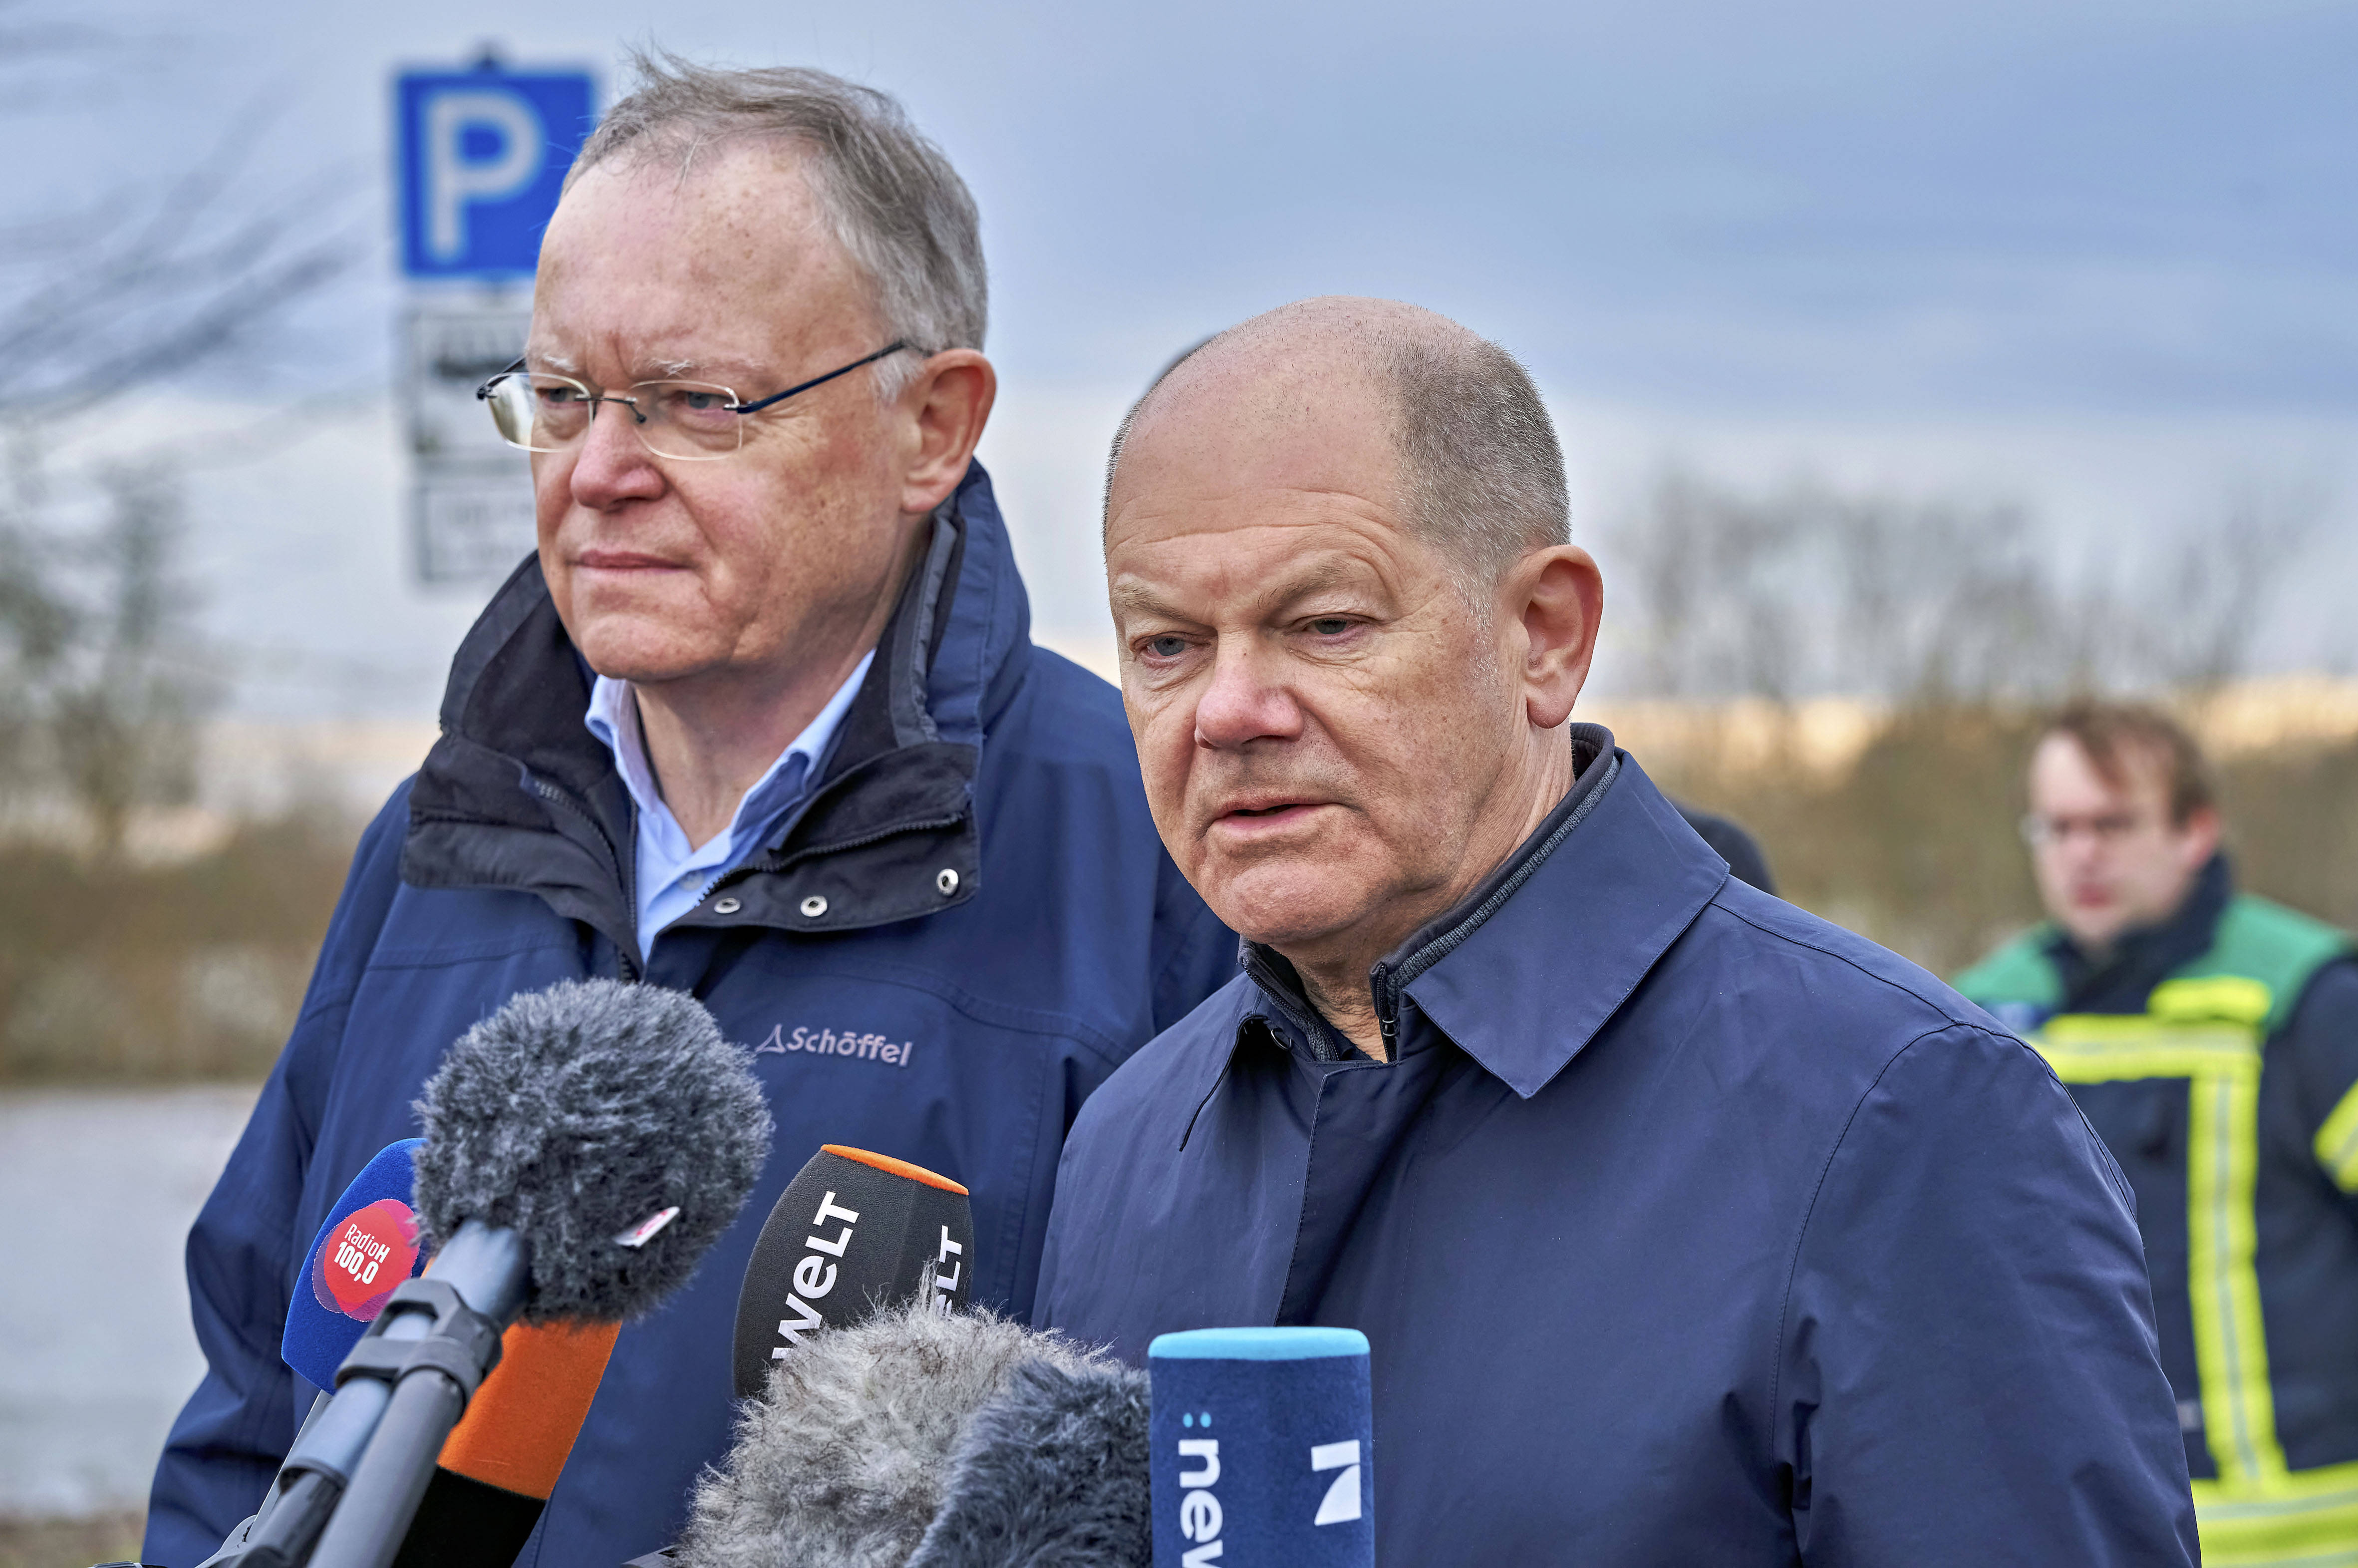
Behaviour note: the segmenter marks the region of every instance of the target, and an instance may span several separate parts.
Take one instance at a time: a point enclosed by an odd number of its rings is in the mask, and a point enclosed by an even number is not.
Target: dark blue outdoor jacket
[[[725,1452],[730,1422],[730,1330],[743,1268],[761,1223],[785,1184],[823,1141],[847,1142],[914,1161],[968,1184],[974,1196],[977,1300],[1029,1312],[1059,1151],[1078,1105],[1130,1053],[1235,973],[1236,946],[1161,851],[1116,692],[1028,640],[1027,602],[987,480],[978,466],[943,513],[811,796],[779,840],[655,940],[645,980],[694,992],[753,1056],[778,1130],[753,1199],[685,1292],[649,1320],[626,1328],[525,1563],[605,1568],[670,1541],[695,1474]],[[499,593],[458,654],[437,747],[363,838],[296,1031],[188,1245],[196,1330],[211,1368],[174,1429],[155,1481],[146,1560],[182,1568],[206,1556],[255,1504],[312,1396],[277,1356],[290,1288],[325,1211],[362,1163],[390,1141],[417,1133],[410,1105],[449,1044],[514,993],[594,973],[640,979],[630,887],[635,826],[611,757],[582,723],[590,685],[530,562]],[[910,1044],[902,1062],[784,1048],[828,1033]],[[799,913],[814,892],[828,901],[819,919]]]
[[[1370,974],[1393,1061],[1347,1055],[1278,954],[1250,947],[1248,972],[1131,1060],[1087,1104],[1066,1144],[1035,1318],[1141,1361],[1153,1334],[1207,1325],[1312,1324],[1358,1327],[1374,1346],[1372,1485],[1379,1562],[1404,1568],[1455,1564],[2018,1565],[2187,1564],[2195,1530],[2171,1394],[2158,1360],[2145,1266],[2125,1182],[2041,1059],[1937,981],[1893,955],[1736,881],[1603,730],[1575,727],[1580,782],[1506,867]]]

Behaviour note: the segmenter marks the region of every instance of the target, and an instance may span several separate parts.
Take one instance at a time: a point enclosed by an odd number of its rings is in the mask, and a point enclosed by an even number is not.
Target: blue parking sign
[[[404,272],[412,278],[529,276],[534,271],[544,230],[557,200],[564,176],[593,121],[593,83],[586,70],[514,71],[488,67],[464,71],[408,71],[396,79],[396,158]]]

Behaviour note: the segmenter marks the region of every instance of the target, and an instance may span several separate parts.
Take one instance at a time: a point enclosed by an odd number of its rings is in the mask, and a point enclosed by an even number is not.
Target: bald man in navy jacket
[[[1603,729],[1571,722],[1602,609],[1598,570],[1568,539],[1562,460],[1538,395],[1511,356],[1434,315],[1383,301],[1317,300],[1248,322],[1175,365],[1124,425],[1108,494],[1107,555],[1127,709],[1157,827],[1178,866],[1244,944],[1245,972],[1120,1069],[1082,1110],[1063,1158],[1034,1320],[1141,1359],[1151,1336],[1200,1325],[1301,1324],[1359,1327],[1374,1345],[1373,1502],[1380,1558],[1395,1563],[1969,1565],[2191,1563],[2197,1552],[2186,1468],[2126,1185],[2038,1055],[1914,965],[1738,881]]]

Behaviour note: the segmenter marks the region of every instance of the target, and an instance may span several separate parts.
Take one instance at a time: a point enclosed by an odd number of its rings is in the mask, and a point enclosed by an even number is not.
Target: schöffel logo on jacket
[[[845,1032],[839,1033],[830,1029],[813,1030],[802,1025],[787,1033],[782,1024],[774,1026],[770,1036],[754,1049],[754,1054],[804,1053],[856,1058],[907,1067],[914,1046],[913,1041],[892,1042],[882,1033]]]

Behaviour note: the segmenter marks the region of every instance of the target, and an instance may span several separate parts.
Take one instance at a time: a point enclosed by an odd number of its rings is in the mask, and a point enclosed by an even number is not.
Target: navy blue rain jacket
[[[758,1228],[786,1183],[822,1142],[847,1142],[920,1162],[973,1189],[977,1300],[1028,1313],[1062,1141],[1079,1104],[1136,1048],[1235,974],[1236,946],[1161,851],[1116,692],[1028,640],[1028,605],[987,480],[978,465],[942,513],[814,790],[778,840],[655,941],[644,979],[696,994],[753,1057],[778,1132],[754,1197],[682,1294],[624,1334],[525,1562],[579,1568],[617,1563],[672,1540],[697,1470],[725,1453],[731,1412],[730,1340],[736,1297]],[[457,655],[438,744],[364,835],[294,1034],[188,1245],[195,1325],[211,1369],[174,1428],[155,1480],[146,1561],[184,1568],[207,1555],[257,1501],[312,1397],[277,1356],[290,1290],[325,1210],[370,1156],[418,1130],[410,1106],[449,1043],[515,993],[591,974],[642,978],[633,930],[632,805],[606,751],[583,726],[590,682],[529,561],[492,602]]]
[[[1395,1038],[1389,1065],[1349,1054],[1312,1009],[1282,957],[1249,946],[1247,972],[1121,1068],[1084,1108],[1066,1145],[1035,1319],[1141,1361],[1153,1334],[1207,1325],[1309,1324],[1358,1327],[1372,1341],[1375,1433],[1370,1477],[1379,1563],[1410,1565],[1544,1563],[1911,1568],[2190,1563],[2196,1549],[2188,1479],[2126,1184],[2039,1057],[1931,977],[1887,952],[1736,881],[1607,733],[1577,726],[1578,784],[1505,867],[1371,972],[1379,1020]]]

